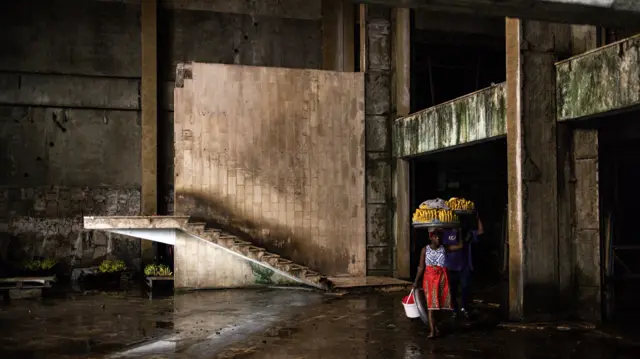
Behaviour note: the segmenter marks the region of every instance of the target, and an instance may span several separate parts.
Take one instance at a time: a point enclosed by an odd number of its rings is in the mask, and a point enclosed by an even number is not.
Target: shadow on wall
[[[350,261],[355,263],[355,255],[350,256],[347,252],[338,253],[330,247],[321,247],[308,238],[295,234],[295,229],[268,221],[260,222],[248,219],[240,214],[230,206],[218,200],[202,194],[186,191],[178,191],[176,202],[177,214],[189,215],[194,221],[203,222],[212,227],[219,228],[244,240],[250,241],[256,245],[264,248],[268,251],[278,254],[297,263],[305,265],[324,274],[347,274]]]

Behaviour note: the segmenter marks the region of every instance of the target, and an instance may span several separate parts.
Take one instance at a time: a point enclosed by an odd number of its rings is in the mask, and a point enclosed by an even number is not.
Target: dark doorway
[[[640,317],[640,254],[640,238],[637,225],[638,204],[640,200],[640,127],[637,123],[638,112],[608,118],[599,129],[599,171],[601,226],[601,251],[605,298],[604,303],[605,317],[613,324],[624,327],[635,324]]]
[[[415,210],[420,203],[428,199],[441,198],[446,200],[452,197],[462,197],[474,201],[485,228],[485,233],[478,244],[474,244],[473,255],[474,281],[478,284],[473,286],[476,292],[498,284],[505,267],[504,254],[504,245],[506,238],[507,173],[506,138],[502,138],[418,157],[411,160],[411,211]],[[427,230],[411,228],[411,277],[415,278],[421,249],[427,244]]]

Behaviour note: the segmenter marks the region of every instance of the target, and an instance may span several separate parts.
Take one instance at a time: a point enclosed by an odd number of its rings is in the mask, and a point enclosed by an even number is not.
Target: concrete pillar
[[[509,312],[511,320],[538,319],[555,311],[560,294],[559,287],[557,166],[556,127],[555,62],[570,53],[570,26],[507,18],[506,23],[507,80],[507,134],[508,156],[509,242]]]
[[[409,162],[403,159],[394,159],[394,175],[393,182],[395,209],[394,223],[395,253],[394,259],[395,267],[394,276],[400,278],[410,278],[410,221],[411,217],[410,208],[410,183]],[[406,8],[395,9],[394,24],[393,58],[394,90],[393,96],[396,112],[396,118],[408,115],[411,107],[410,78],[411,51],[411,10]]]
[[[391,9],[385,7],[367,5],[364,9],[364,21],[360,21],[365,31],[365,41],[361,44],[363,63],[365,71],[365,116],[366,188],[367,220],[367,271],[369,275],[393,275],[392,205],[391,166],[392,161],[391,150],[391,116],[392,112],[391,87],[392,66],[391,61]]]
[[[575,288],[577,289],[576,302],[577,315],[585,320],[594,321],[601,321],[601,254],[600,227],[598,163],[598,131],[591,129],[574,129],[573,134],[573,161],[574,197],[574,222],[573,251],[575,278]]]
[[[599,233],[600,227],[598,173],[598,131],[594,129],[574,129],[568,122],[557,126],[558,160],[559,167],[558,178],[558,212],[560,275],[560,289],[563,301],[560,303],[568,314],[577,315],[585,320],[596,321],[601,320],[600,269],[600,242]],[[600,30],[596,27],[588,25],[571,25],[571,55],[578,55],[599,47]]]
[[[142,59],[141,102],[142,122],[141,166],[142,170],[141,181],[141,207],[143,215],[155,215],[157,211],[157,126],[158,104],[157,88],[158,84],[157,77],[157,0],[141,1],[141,31]],[[151,241],[142,241],[142,255],[143,263],[149,263],[153,261],[154,253]]]
[[[355,68],[354,58],[355,44],[354,34],[355,26],[355,16],[354,12],[355,6],[351,1],[343,0],[322,0],[323,52],[323,69],[335,71],[353,72]]]

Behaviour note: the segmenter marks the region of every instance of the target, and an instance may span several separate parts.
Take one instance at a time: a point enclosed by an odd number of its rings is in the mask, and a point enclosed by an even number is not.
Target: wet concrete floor
[[[469,324],[455,323],[447,319],[443,337],[436,340],[427,339],[427,328],[418,320],[406,319],[400,300],[404,293],[372,294],[335,298],[317,292],[298,290],[265,289],[216,291],[182,294],[167,298],[149,300],[133,293],[73,294],[64,298],[33,301],[16,301],[0,306],[0,358],[108,358],[123,357],[152,358],[494,358],[532,359],[537,358],[640,358],[640,346],[590,332],[563,332],[555,330],[513,330],[497,328],[498,311],[487,308],[478,310],[475,321]]]

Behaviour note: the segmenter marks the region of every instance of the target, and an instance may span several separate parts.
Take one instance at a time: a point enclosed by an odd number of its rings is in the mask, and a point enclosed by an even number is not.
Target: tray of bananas
[[[460,224],[458,216],[452,211],[447,209],[432,209],[422,205],[414,212],[412,220],[413,226],[417,228],[426,227],[455,228],[459,226]]]
[[[455,213],[459,215],[471,214],[475,213],[475,202],[461,198],[453,197],[447,201],[446,200],[446,205]]]

